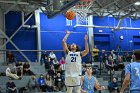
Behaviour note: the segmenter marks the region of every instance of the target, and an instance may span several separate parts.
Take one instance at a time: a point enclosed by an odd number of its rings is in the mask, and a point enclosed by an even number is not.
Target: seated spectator
[[[51,62],[54,63],[53,61],[55,61],[57,59],[56,56],[52,50],[49,55]]]
[[[57,68],[59,64],[58,60],[56,59],[53,61],[54,69],[58,69]]]
[[[47,59],[45,63],[45,69],[47,72],[50,68],[51,64],[50,58],[48,56]]]
[[[112,82],[109,82],[108,88],[110,92],[111,93],[115,93],[113,91],[117,90],[117,93],[119,93],[118,83],[117,78],[114,77]]]
[[[99,50],[96,46],[96,44],[93,49],[93,58],[95,62],[98,61],[99,57]]]
[[[42,92],[46,92],[46,84],[44,76],[43,77],[42,73],[38,79],[38,84],[41,91]]]
[[[7,93],[17,93],[17,89],[15,84],[11,79],[10,77],[9,80],[6,84],[7,91],[6,89]]]
[[[34,75],[34,73],[30,70],[30,66],[29,62],[25,62],[23,66],[23,74],[26,75],[24,74],[29,75]]]
[[[118,60],[117,65],[117,69],[124,69],[124,65],[123,60],[121,56],[118,56],[118,59],[117,62]]]
[[[125,53],[123,58],[125,62],[130,62],[132,58],[132,56],[127,52]]]
[[[29,78],[28,86],[30,93],[31,91],[34,92],[32,91],[36,92],[33,90],[38,90],[39,89],[36,77],[34,76],[36,75],[32,75],[30,79]]]
[[[49,70],[48,71],[49,76],[50,75],[53,80],[55,75],[55,70],[53,65],[51,65],[51,69]]]
[[[56,71],[57,73],[58,71],[61,75],[65,74],[63,73],[64,71],[62,69],[62,65],[58,65],[58,67]]]
[[[64,57],[62,57],[59,62],[59,63],[62,67],[62,70],[65,70],[65,61]]]
[[[10,50],[7,54],[7,60],[8,64],[10,64],[14,63],[15,59],[14,61],[14,55]]]
[[[61,58],[59,62],[60,65],[65,64],[65,60],[64,57],[61,57]]]
[[[107,55],[105,51],[106,50],[102,50],[101,57],[102,62],[104,62],[105,63],[108,58],[107,59]]]
[[[53,92],[53,82],[50,76],[49,75],[48,73],[45,78],[46,86],[47,91],[49,92]]]
[[[61,91],[63,87],[64,81],[60,73],[58,72],[56,77],[55,80],[55,85],[58,91]]]
[[[11,71],[11,69],[12,65],[10,64],[9,64],[7,69],[6,70],[6,76],[7,76],[14,79],[20,79],[22,78],[16,75],[18,74],[13,74]]]
[[[23,75],[23,66],[21,61],[19,61],[19,62],[15,64],[15,73],[18,75],[16,76],[22,77]]]
[[[111,55],[114,62],[116,65],[116,59],[117,57],[115,53],[114,55],[114,50],[112,50],[110,55]]]
[[[108,60],[107,62],[106,60],[106,66],[108,70],[113,70],[114,68],[114,60],[113,60],[111,55],[109,55]]]
[[[108,59],[108,56],[105,51],[106,50],[102,50],[101,57],[100,55],[101,60],[100,58],[101,62],[104,62],[102,64],[104,69],[105,65],[105,64]]]

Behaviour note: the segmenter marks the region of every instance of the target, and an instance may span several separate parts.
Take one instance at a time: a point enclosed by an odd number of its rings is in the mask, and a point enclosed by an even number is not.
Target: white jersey
[[[81,67],[82,69],[81,61],[82,61],[81,57],[80,52],[75,52],[69,51],[66,57],[66,61],[65,68],[66,72],[65,70],[65,76],[68,77],[76,77],[80,75],[81,75]]]

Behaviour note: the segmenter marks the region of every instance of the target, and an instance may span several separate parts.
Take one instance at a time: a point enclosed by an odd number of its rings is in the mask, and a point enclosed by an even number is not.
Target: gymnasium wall
[[[81,50],[84,50],[85,43],[84,41],[84,37],[87,32],[87,28],[83,27],[79,27],[75,28],[72,27],[76,24],[76,20],[75,18],[72,22],[72,26],[67,24],[65,16],[62,14],[59,15],[51,19],[48,19],[46,15],[42,13],[40,13],[40,20],[41,40],[41,49],[44,50],[54,50],[56,55],[59,61],[64,54],[62,47],[62,40],[65,35],[65,30],[69,30],[72,32],[67,41],[68,44],[72,44],[73,42],[80,46]],[[100,28],[94,28],[94,36],[95,46],[96,44],[99,49],[113,50],[112,49],[116,50],[118,44],[119,45],[120,45],[122,49],[127,51],[135,49],[138,49],[140,46],[140,31],[138,30],[120,30],[112,31],[112,29]],[[37,49],[36,36],[36,31],[35,29],[23,28],[13,37],[12,41],[17,45],[19,49],[24,50],[35,50]],[[21,13],[19,12],[14,12],[12,11],[5,15],[6,20],[6,24],[5,22],[6,28],[6,34],[10,37],[16,30],[21,24]],[[95,25],[104,26],[117,26],[119,20],[116,19],[111,17],[107,17],[103,18],[99,17],[95,17],[93,18],[93,22]],[[128,18],[124,20],[121,26],[126,27],[139,27],[140,21],[140,20],[132,20]],[[24,52],[31,61],[35,61],[37,58],[37,54],[33,52]],[[34,17],[33,15],[32,17],[27,23],[27,24],[34,25],[35,22]],[[6,47],[8,48],[6,49],[15,49],[9,42]],[[19,53],[15,52],[16,58],[19,59],[22,57],[23,58]],[[120,41],[120,36],[123,35],[125,39],[121,40]],[[130,43],[131,39],[134,42]],[[90,58],[87,56],[84,59]],[[47,52],[48,55],[51,52]]]
[[[94,28],[95,44],[100,49],[104,49],[109,50],[113,49],[115,50],[117,49],[117,45],[120,45],[122,49],[122,50],[126,51],[130,51],[134,49],[139,49],[140,47],[140,30],[117,30],[113,31],[112,29],[102,28]],[[99,17],[95,16],[93,19],[93,21],[94,25],[103,26],[117,26],[119,21],[119,20],[112,17]],[[140,20],[133,20],[129,18],[127,18],[123,20],[121,27],[129,27],[140,28],[139,23],[140,25]],[[124,38],[122,41],[120,38],[121,34]],[[131,42],[132,40],[132,44]]]
[[[12,39],[12,40],[17,46],[20,50],[37,50],[36,35],[36,30],[31,28],[24,28],[22,27]],[[15,12],[11,11],[5,15],[6,35],[7,33],[8,37],[12,36],[13,33],[17,30],[19,26],[21,26],[22,23],[21,18],[21,12]],[[37,58],[37,53],[33,52],[23,52],[32,62],[36,62],[35,61]],[[16,57],[17,62],[19,60],[25,61],[25,60],[21,55],[19,52],[13,52],[15,57]],[[26,24],[27,25],[34,25],[35,23],[34,16],[32,16]],[[11,50],[15,50],[15,47],[10,43],[9,42],[6,46],[7,49]],[[26,19],[26,18],[29,16],[25,17],[25,21]]]

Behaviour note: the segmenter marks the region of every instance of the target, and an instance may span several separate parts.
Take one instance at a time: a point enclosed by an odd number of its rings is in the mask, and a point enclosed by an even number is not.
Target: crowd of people
[[[100,85],[99,81],[97,79],[93,74],[98,74],[94,72],[97,71],[93,68],[95,67],[91,64],[88,64],[82,63],[82,57],[86,56],[87,55],[89,51],[88,44],[88,38],[86,34],[85,39],[85,50],[81,51],[79,49],[75,43],[74,43],[69,46],[67,45],[66,41],[71,32],[67,31],[66,30],[66,34],[62,41],[63,48],[66,55],[64,58],[63,55],[59,61],[58,60],[54,52],[52,50],[48,55],[46,51],[42,53],[40,61],[40,65],[44,65],[44,66],[46,73],[38,74],[40,75],[35,75],[30,66],[30,62],[24,62],[24,63],[20,60],[16,63],[12,62],[14,61],[14,57],[10,51],[10,54],[6,57],[8,57],[8,62],[9,62],[8,66],[6,70],[6,76],[10,78],[6,84],[6,85],[8,93],[17,93],[17,89],[16,86],[12,80],[15,79],[22,80],[23,76],[25,75],[25,76],[29,75],[31,77],[30,78],[27,85],[23,88],[19,89],[20,93],[25,90],[32,91],[44,92],[63,91],[67,90],[67,93],[73,93],[74,90],[77,93],[94,93],[95,89],[100,90],[106,89],[104,86]],[[124,54],[123,55],[122,50],[118,49],[116,53],[113,49],[110,53],[104,50],[100,51],[96,45],[93,50],[93,62],[102,62],[102,67],[106,69],[107,71],[110,70],[116,71],[120,69],[124,69],[125,68],[126,72],[125,71],[126,75],[121,92],[120,90],[117,82],[118,78],[114,77],[110,83],[109,81],[108,89],[111,93],[115,90],[119,93],[119,92],[124,93],[124,88],[125,90],[126,86],[130,80],[131,69],[130,69],[133,64],[125,66],[123,61],[130,61],[128,62],[139,61],[140,56],[138,52],[134,52],[131,56],[128,52]],[[139,67],[137,67],[137,72],[133,72],[133,74],[138,74],[135,76],[139,77]],[[139,81],[139,79],[136,79],[136,77],[132,75],[134,82]],[[132,81],[132,91],[135,91],[134,86],[135,88],[135,83],[134,85]],[[136,69],[135,66],[140,64],[134,62],[134,67],[132,68]],[[133,92],[135,93],[139,93],[139,89],[138,92]],[[88,62],[88,63],[92,63],[92,62]]]

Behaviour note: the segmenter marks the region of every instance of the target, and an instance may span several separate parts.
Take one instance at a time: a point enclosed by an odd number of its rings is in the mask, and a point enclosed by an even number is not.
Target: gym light
[[[137,6],[140,5],[140,1],[136,2],[133,4]]]

